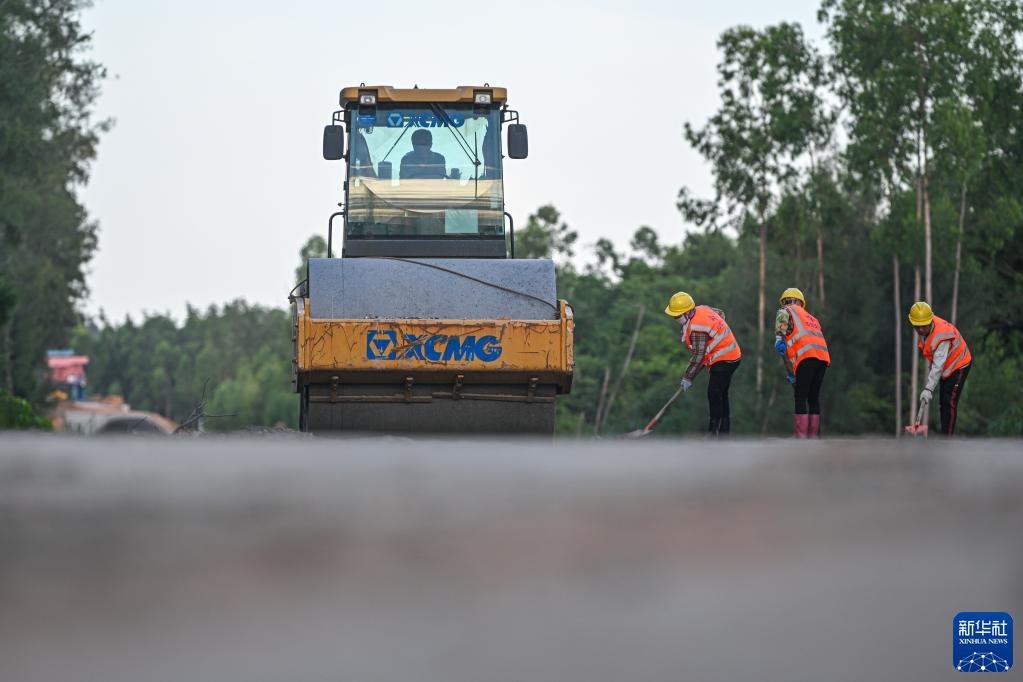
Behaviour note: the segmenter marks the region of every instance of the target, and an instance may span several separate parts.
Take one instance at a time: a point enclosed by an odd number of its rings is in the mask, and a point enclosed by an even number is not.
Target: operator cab
[[[525,159],[528,149],[525,126],[517,123],[518,113],[507,108],[506,89],[483,85],[449,89],[396,89],[389,86],[346,88],[340,94],[341,111],[335,112],[333,123],[324,129],[323,158],[346,161],[343,257],[506,258],[502,126],[508,124],[508,156]]]

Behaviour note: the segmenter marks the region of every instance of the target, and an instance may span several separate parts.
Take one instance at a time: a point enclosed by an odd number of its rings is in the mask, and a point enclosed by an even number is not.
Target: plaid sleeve
[[[689,365],[684,373],[684,378],[691,380],[698,374],[701,368],[709,338],[708,334],[704,332],[692,332],[690,339],[692,346],[692,352]]]
[[[784,308],[782,308],[777,311],[775,324],[775,335],[783,337],[791,333],[792,323],[790,313]]]

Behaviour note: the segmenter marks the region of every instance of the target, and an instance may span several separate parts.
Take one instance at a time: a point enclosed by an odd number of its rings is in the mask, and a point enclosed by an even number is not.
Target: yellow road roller
[[[327,257],[309,259],[306,280],[293,291],[294,387],[300,398],[300,426],[309,432],[553,434],[556,396],[570,392],[574,366],[572,308],[557,296],[554,262],[544,259],[515,259],[514,224],[504,202],[503,158],[524,159],[528,153],[527,128],[507,103],[507,89],[485,85],[449,89],[401,88],[362,85],[341,90],[340,107],[323,133],[323,157],[345,163],[344,200],[328,222]],[[335,221],[344,226],[335,236]]]

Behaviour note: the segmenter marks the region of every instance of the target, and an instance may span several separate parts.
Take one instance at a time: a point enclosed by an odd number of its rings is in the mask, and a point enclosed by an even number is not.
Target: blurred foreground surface
[[[5,682],[354,681],[462,681],[895,680],[957,679],[951,664],[951,620],[959,610],[1006,610],[1023,623],[1023,452],[1019,442],[772,441],[707,444],[701,441],[414,442],[401,439],[327,440],[282,437],[186,440],[94,440],[2,434],[0,438],[0,679]]]

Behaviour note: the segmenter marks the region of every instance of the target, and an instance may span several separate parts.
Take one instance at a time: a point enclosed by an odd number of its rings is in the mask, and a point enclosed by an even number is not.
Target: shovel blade
[[[924,424],[917,424],[915,425],[910,425],[905,427],[906,432],[911,435],[915,437],[920,436],[926,437],[928,433],[928,425]]]

